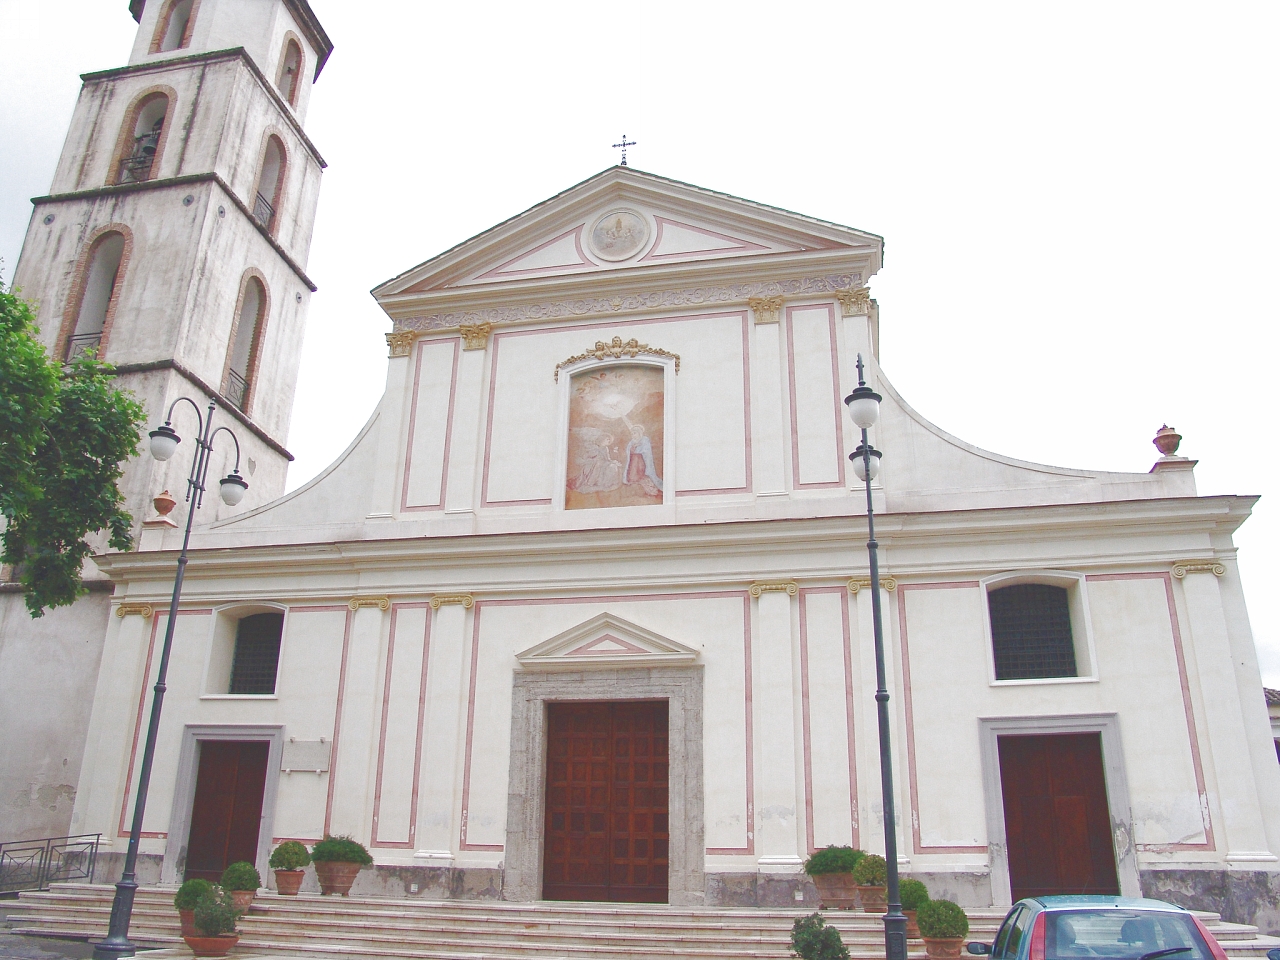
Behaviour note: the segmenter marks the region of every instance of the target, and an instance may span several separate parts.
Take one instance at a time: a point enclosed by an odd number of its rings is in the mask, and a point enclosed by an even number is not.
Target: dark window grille
[[[283,621],[283,613],[265,613],[248,616],[241,619],[238,624],[229,690],[230,694],[275,694],[275,688]]]
[[[993,590],[988,595],[996,673],[997,680],[1011,680],[1074,677],[1078,675],[1072,633],[1067,589],[1056,586],[1030,583],[1014,585]]]
[[[232,368],[228,373],[227,385],[224,393],[231,403],[239,409],[244,409],[248,388],[248,380]]]

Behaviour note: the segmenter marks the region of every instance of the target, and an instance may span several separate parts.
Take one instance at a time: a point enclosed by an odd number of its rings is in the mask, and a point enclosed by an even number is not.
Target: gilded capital
[[[752,583],[749,588],[750,595],[757,598],[768,592],[784,592],[789,596],[795,596],[798,591],[798,586],[793,580],[784,581],[764,581]]]
[[[469,594],[459,594],[447,595],[434,595],[430,600],[430,605],[433,610],[437,610],[444,605],[460,605],[467,609],[471,609],[474,605],[474,598]]]
[[[849,290],[837,291],[834,295],[842,307],[842,317],[863,316],[869,315],[871,302],[869,288],[865,287]]]
[[[116,616],[122,618],[131,615],[138,615],[145,619],[151,618],[155,612],[152,604],[132,602],[134,603],[121,603],[116,610]]]
[[[390,600],[386,597],[358,597],[348,600],[348,606],[352,611],[356,611],[363,607],[376,608],[386,611],[390,606]]]
[[[847,583],[848,590],[855,595],[864,587],[869,589],[872,585],[870,578],[852,578]],[[896,578],[885,576],[879,578],[881,588],[891,592],[895,590],[897,585]]]
[[[493,325],[487,322],[474,324],[460,324],[459,328],[463,341],[463,350],[486,350]]]
[[[779,323],[781,312],[784,305],[784,299],[780,296],[772,296],[770,297],[756,297],[748,299],[748,305],[754,315],[755,323],[759,324],[772,323]]]
[[[389,348],[389,357],[408,356],[411,352],[413,344],[420,334],[415,331],[403,330],[405,331],[397,331],[386,334],[386,338]]]
[[[1172,568],[1172,575],[1180,580],[1190,573],[1211,573],[1218,577],[1224,576],[1226,571],[1225,567],[1221,562],[1214,560],[1183,560],[1175,563]]]

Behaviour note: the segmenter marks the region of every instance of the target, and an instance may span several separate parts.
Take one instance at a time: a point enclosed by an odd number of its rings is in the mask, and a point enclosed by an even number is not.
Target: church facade
[[[1023,463],[976,449],[928,424],[897,395],[878,367],[878,311],[865,286],[881,264],[879,237],[616,166],[381,286],[374,293],[393,321],[385,396],[365,428],[331,469],[292,495],[201,529],[186,583],[145,842],[166,883],[192,871],[191,838],[211,828],[199,800],[209,742],[258,743],[251,782],[266,781],[253,854],[261,861],[276,840],[349,833],[368,845],[378,861],[364,888],[402,895],[660,901],[681,904],[790,904],[811,895],[799,867],[827,843],[882,848],[864,496],[845,458],[858,440],[840,408],[862,357],[885,408],[871,439],[887,453],[873,493],[881,542],[902,869],[967,904],[1005,903],[1032,890],[1140,891],[1274,873],[1279,779],[1230,540],[1251,499],[1195,496],[1193,462],[1170,453],[1145,474],[1107,474]],[[146,682],[164,615],[114,617],[105,648],[120,672],[97,690],[73,828],[122,832]],[[149,527],[139,552],[102,558],[122,606],[158,609],[171,581],[176,533]],[[236,666],[258,649],[243,624],[264,615],[274,622],[270,678],[244,693]]]
[[[1239,919],[1280,905],[1280,778],[1231,538],[1254,498],[1196,495],[1192,462],[1169,449],[1146,474],[1108,473],[1026,463],[976,448],[928,423],[897,394],[879,366],[879,309],[866,288],[883,260],[879,236],[617,166],[384,283],[373,292],[392,322],[385,394],[364,428],[329,470],[293,493],[221,513],[193,534],[143,835],[143,880],[217,875],[231,859],[265,860],[278,841],[350,834],[374,854],[354,892],[432,898],[548,899],[754,906],[815,902],[801,862],[829,843],[883,852],[865,494],[846,457],[859,440],[841,408],[862,364],[885,403],[871,442],[886,453],[872,492],[880,550],[901,870],[967,906],[1002,905],[1029,893],[1083,891],[1165,895]],[[97,559],[112,585],[70,828],[102,835],[114,870],[125,850],[150,696],[181,537],[171,520],[150,515],[136,550]]]

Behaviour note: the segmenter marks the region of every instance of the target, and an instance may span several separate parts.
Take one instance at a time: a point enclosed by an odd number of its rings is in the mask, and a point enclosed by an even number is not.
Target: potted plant
[[[245,861],[239,861],[229,865],[223,872],[220,883],[221,887],[230,894],[236,909],[242,914],[248,911],[258,889],[261,885],[260,875],[253,865]]]
[[[194,909],[201,895],[212,890],[213,886],[208,880],[194,878],[185,881],[179,888],[174,898],[174,904],[180,916],[181,930],[183,936],[195,936],[195,931],[193,915]]]
[[[885,859],[879,855],[869,854],[860,859],[853,870],[853,879],[857,886],[862,909],[868,913],[885,913],[887,909],[887,865]]]
[[[817,890],[823,908],[852,909],[856,906],[857,889],[852,877],[852,871],[859,861],[866,856],[864,851],[845,846],[830,845],[824,849],[816,852],[805,861],[803,870],[812,878]]]
[[[270,855],[269,865],[274,871],[278,894],[285,896],[296,896],[303,881],[305,867],[311,863],[311,858],[304,844],[296,840],[287,840],[279,845]]]
[[[235,926],[239,915],[229,893],[218,887],[212,887],[200,894],[194,909],[194,919],[195,935],[183,937],[196,957],[224,957],[239,939]]]
[[[849,960],[850,955],[848,950],[843,944],[838,931],[833,927],[826,926],[823,918],[816,912],[806,917],[797,918],[794,922],[791,937],[791,942],[794,954],[804,960]]]
[[[907,934],[909,938],[920,938],[920,933],[917,922],[917,913],[921,905],[929,901],[929,896],[925,883],[913,878],[903,878],[900,883],[899,890],[902,909],[907,918]]]
[[[326,837],[312,847],[311,856],[323,894],[339,894],[347,896],[359,870],[372,863],[372,858],[364,846],[348,836]]]
[[[960,957],[964,941],[969,931],[969,924],[967,916],[961,907],[947,899],[925,901],[917,910],[917,923],[929,957],[941,960],[953,960]]]

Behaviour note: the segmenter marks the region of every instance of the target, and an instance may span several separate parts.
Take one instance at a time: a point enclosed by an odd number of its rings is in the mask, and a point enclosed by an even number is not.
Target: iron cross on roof
[[[620,143],[616,143],[612,145],[614,149],[621,148],[622,152],[620,165],[627,166],[626,150],[628,146],[636,145],[636,141],[628,141],[626,135],[624,134]]]

